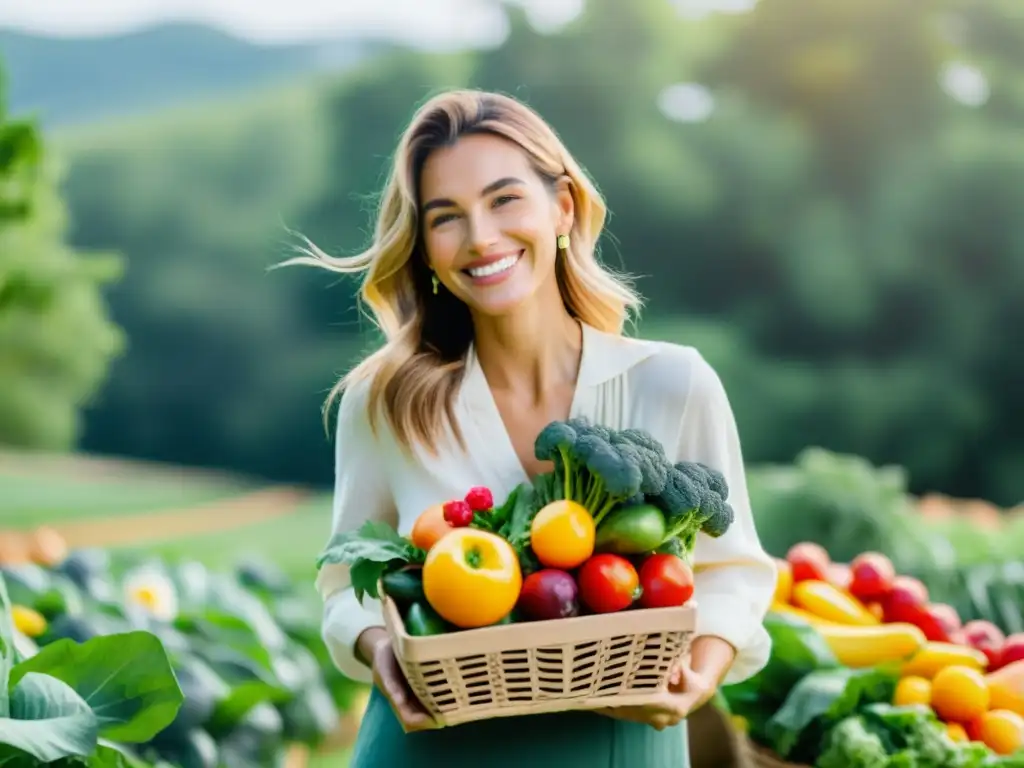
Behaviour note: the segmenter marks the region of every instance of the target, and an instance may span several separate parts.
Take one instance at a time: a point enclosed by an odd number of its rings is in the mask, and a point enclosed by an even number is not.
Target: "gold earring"
[[[433,273],[431,277],[433,292],[434,295],[438,294],[439,286],[439,280],[436,274],[437,273]]]
[[[560,234],[557,239],[557,248],[560,250],[567,250],[570,243],[569,234]]]

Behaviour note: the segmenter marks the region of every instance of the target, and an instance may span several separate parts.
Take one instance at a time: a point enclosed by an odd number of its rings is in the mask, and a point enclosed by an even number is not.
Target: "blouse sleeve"
[[[335,479],[331,534],[335,535],[359,528],[366,520],[380,520],[396,526],[397,513],[384,470],[378,441],[371,430],[367,410],[367,399],[362,387],[358,383],[343,393],[338,410],[335,455]],[[364,595],[362,605],[357,599],[351,585],[348,566],[328,563],[318,573],[316,587],[324,603],[322,637],[337,668],[350,679],[366,683],[372,682],[372,671],[355,656],[356,642],[366,628],[384,625],[380,601]]]
[[[725,679],[724,684],[738,683],[756,674],[767,664],[771,650],[771,640],[763,624],[775,592],[776,568],[773,560],[762,548],[752,516],[738,431],[733,412],[722,383],[715,370],[698,353],[682,422],[679,449],[679,460],[698,461],[722,473],[728,485],[728,500],[734,512],[734,523],[724,535],[714,538],[702,533],[698,535],[694,553],[695,593],[698,605],[697,636],[712,635],[724,639],[737,650],[735,660]]]

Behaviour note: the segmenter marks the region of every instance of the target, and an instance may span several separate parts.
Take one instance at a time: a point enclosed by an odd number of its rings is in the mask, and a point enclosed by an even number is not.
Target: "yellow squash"
[[[786,603],[775,601],[770,607],[771,612],[793,617],[804,621],[813,626],[827,625],[837,623],[822,618],[802,609]]]
[[[818,624],[815,629],[825,640],[842,665],[851,668],[864,668],[886,663],[903,661],[912,657],[926,645],[927,639],[920,629],[908,623],[892,623],[870,626],[863,626],[832,624]]]
[[[841,624],[867,626],[878,626],[881,622],[862,603],[849,594],[831,584],[822,581],[808,580],[796,584],[793,589],[793,602],[796,606],[822,618]]]
[[[987,657],[981,652],[971,647],[952,643],[936,642],[928,642],[912,657],[903,666],[901,672],[902,676],[916,676],[931,679],[941,670],[950,666],[965,666],[980,671],[984,671],[988,663]]]

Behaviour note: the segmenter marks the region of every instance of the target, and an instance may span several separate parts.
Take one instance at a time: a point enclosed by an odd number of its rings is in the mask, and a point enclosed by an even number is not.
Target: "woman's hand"
[[[360,635],[358,643],[360,655],[369,662],[373,672],[374,684],[389,702],[392,710],[406,733],[437,728],[437,723],[423,707],[411,689],[395,656],[389,636],[383,628],[375,627],[366,630]]]
[[[679,662],[673,670],[667,689],[648,705],[629,707],[615,707],[597,710],[601,714],[615,718],[647,724],[659,730],[676,725],[713,698],[735,656],[735,650],[730,644],[718,637],[704,636],[694,641],[690,657]]]
[[[681,722],[692,712],[699,708],[713,697],[717,688],[715,681],[707,679],[704,675],[693,670],[688,663],[680,662],[674,671],[667,690],[660,694],[657,699],[648,704],[640,706],[615,707],[598,710],[599,713],[614,718],[650,725],[659,731],[676,725]]]

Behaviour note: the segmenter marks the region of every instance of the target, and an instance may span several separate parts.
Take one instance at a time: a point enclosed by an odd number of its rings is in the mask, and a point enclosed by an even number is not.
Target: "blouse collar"
[[[656,353],[656,347],[652,342],[600,330],[586,323],[580,322],[583,334],[581,359],[577,380],[577,390],[597,387],[624,374],[634,366]],[[467,373],[473,389],[486,384],[476,352],[475,344],[471,344],[467,360]]]

